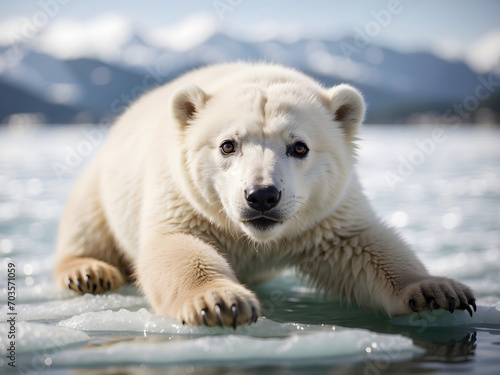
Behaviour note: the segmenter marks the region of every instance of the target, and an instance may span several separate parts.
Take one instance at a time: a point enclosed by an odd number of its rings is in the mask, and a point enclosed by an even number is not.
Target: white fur
[[[118,120],[101,152],[78,182],[65,211],[58,238],[56,277],[60,285],[83,291],[100,292],[110,279],[112,289],[122,284],[116,269],[124,277],[130,277],[133,268],[138,282],[157,312],[171,315],[191,324],[220,324],[214,305],[222,306],[221,318],[224,325],[236,324],[230,307],[234,304],[239,310],[237,324],[250,323],[260,308],[256,296],[240,283],[258,282],[285,267],[295,267],[319,289],[384,311],[390,315],[410,313],[410,298],[418,310],[427,309],[429,296],[435,296],[437,306],[451,309],[450,298],[455,298],[457,308],[470,302],[473,293],[465,286],[450,279],[432,277],[396,233],[378,221],[361,191],[355,171],[355,136],[364,116],[364,101],[357,90],[347,85],[326,89],[307,76],[282,66],[238,63],[213,66],[194,71],[144,96]],[[244,193],[252,186],[275,186],[282,196],[273,211],[281,221],[268,230],[260,230],[242,221],[248,207]],[[310,151],[303,160],[287,155],[288,148],[299,140],[306,144]],[[235,142],[235,153],[225,156],[218,148],[226,139]]]

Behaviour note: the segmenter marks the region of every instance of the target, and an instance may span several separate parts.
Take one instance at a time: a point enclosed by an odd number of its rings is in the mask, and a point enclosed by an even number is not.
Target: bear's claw
[[[456,301],[455,298],[450,298],[449,302],[450,304],[449,310],[452,314],[454,312],[455,308]]]
[[[223,327],[223,319],[221,313],[221,308],[220,304],[216,304],[215,307],[216,315],[217,313],[218,325],[221,327]]]
[[[428,302],[431,313],[432,312],[435,306],[435,302],[436,302],[435,298],[431,297],[432,298],[429,298]]]
[[[472,298],[471,299],[470,298],[468,302],[473,308],[475,313],[477,311],[477,307],[475,301],[475,300],[476,299]]]
[[[439,277],[431,277],[409,285],[405,293],[408,298],[408,305],[411,311],[415,312],[428,310],[432,311],[441,308],[448,310],[452,313],[457,309],[466,310],[472,318],[473,314],[472,308],[477,312],[477,308],[472,291],[466,286],[449,278]]]
[[[252,323],[256,323],[258,319],[258,315],[256,310],[255,307],[252,307]]]
[[[233,313],[233,328],[236,329],[237,325],[238,310],[237,306],[233,304],[231,308],[231,309]]]
[[[465,311],[466,309],[472,318],[473,314],[471,307],[467,304],[463,305],[460,306],[462,307]]]
[[[415,307],[415,303],[413,299],[410,299],[409,302],[410,308],[415,312],[417,312],[417,309]]]
[[[203,323],[204,321],[205,326],[209,326],[208,325],[206,318],[206,309],[202,309],[200,313],[202,317]]]

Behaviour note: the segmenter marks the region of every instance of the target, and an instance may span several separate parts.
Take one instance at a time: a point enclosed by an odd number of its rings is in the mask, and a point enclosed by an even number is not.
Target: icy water
[[[367,126],[361,131],[359,172],[364,188],[382,218],[397,226],[432,273],[457,278],[470,285],[478,295],[478,310],[472,319],[462,310],[452,314],[442,310],[391,319],[371,311],[342,305],[337,300],[319,297],[290,271],[275,280],[254,287],[262,302],[265,317],[252,326],[229,329],[183,326],[173,319],[154,315],[145,300],[132,285],[114,292],[95,296],[77,296],[69,291],[55,291],[52,283],[53,251],[57,226],[65,201],[76,178],[103,141],[101,130],[88,126],[73,127],[40,127],[32,129],[0,129],[0,252],[1,256],[0,355],[0,373],[114,374],[133,373],[152,373],[310,374],[455,373],[498,374],[500,361],[500,132],[494,129],[408,128],[389,126]],[[8,306],[8,287],[15,287],[15,298]]]

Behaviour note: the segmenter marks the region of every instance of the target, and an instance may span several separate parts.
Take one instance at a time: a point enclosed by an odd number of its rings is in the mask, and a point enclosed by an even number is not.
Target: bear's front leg
[[[463,284],[452,279],[430,275],[406,243],[391,229],[380,224],[352,235],[338,236],[322,241],[318,247],[307,252],[298,263],[301,271],[309,276],[318,288],[328,293],[339,295],[349,301],[354,300],[361,305],[383,310],[390,316],[409,314],[413,312],[442,308],[452,312],[456,309],[467,310],[472,317],[472,308],[476,310],[475,298],[470,288]]]
[[[210,245],[191,235],[182,234],[158,235],[148,239],[141,250],[137,264],[136,274],[139,285],[154,308],[156,313],[172,316],[186,324],[214,326],[229,326],[234,327],[255,322],[260,314],[260,304],[254,293],[239,283],[227,261]]]

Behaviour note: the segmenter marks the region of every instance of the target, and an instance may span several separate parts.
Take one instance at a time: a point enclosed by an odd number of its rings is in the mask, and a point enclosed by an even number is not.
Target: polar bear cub
[[[284,267],[294,267],[324,293],[341,295],[360,304],[382,310],[390,316],[435,308],[475,310],[475,299],[469,287],[448,278],[431,276],[402,239],[376,217],[361,190],[355,170],[356,134],[364,116],[365,104],[358,90],[345,84],[326,89],[305,74],[279,65],[235,63],[212,66],[193,71],[149,93],[132,105],[113,127],[103,148],[77,182],[62,217],[57,242],[55,276],[58,285],[82,293],[96,293],[117,288],[126,281],[136,281],[157,313],[172,316],[187,324],[232,326],[253,323],[261,313],[257,296],[244,285],[267,279]]]

